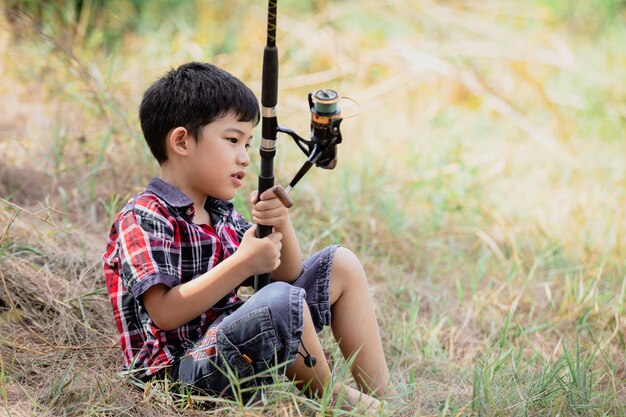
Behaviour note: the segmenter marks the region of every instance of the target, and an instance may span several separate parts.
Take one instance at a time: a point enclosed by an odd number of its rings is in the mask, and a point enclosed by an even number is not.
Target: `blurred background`
[[[626,0],[279,1],[277,44],[280,52],[279,123],[307,136],[310,119],[306,94],[321,88],[333,88],[356,102],[342,101],[344,116],[338,166],[334,171],[313,170],[294,188],[292,214],[305,255],[336,241],[358,253],[367,268],[394,382],[419,415],[626,415],[625,311],[626,285]],[[189,61],[209,61],[236,75],[260,95],[261,60],[265,38],[267,5],[264,1],[118,0],[4,0],[0,22],[0,330],[0,398],[13,414],[64,410],[71,415],[119,413],[159,415],[194,409],[163,395],[150,394],[151,404],[136,408],[143,394],[126,392],[114,378],[119,356],[99,261],[112,219],[130,195],[141,190],[159,170],[143,140],[136,113],[144,90],[166,71]],[[305,159],[288,137],[280,137],[276,162],[277,182],[287,184]],[[249,213],[246,195],[257,186],[259,132],[257,128],[247,185],[235,202],[240,212]],[[302,415],[281,395],[258,415]],[[46,382],[52,374],[59,386]]]

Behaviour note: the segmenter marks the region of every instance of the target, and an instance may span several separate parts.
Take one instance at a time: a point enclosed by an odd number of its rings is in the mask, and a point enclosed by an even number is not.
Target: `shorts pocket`
[[[222,333],[224,339],[234,345],[239,353],[239,360],[233,352],[232,359],[228,359],[230,364],[243,359],[247,363],[251,361],[258,370],[266,368],[266,364],[272,362],[277,352],[283,348],[277,336],[268,307],[260,307],[221,327],[218,333],[218,344],[220,344],[219,337],[219,333]]]
[[[232,394],[232,389],[236,387],[242,388],[256,385],[254,377],[254,369],[250,360],[240,351],[238,347],[231,342],[226,336],[223,331],[218,330],[217,335],[217,347],[220,366],[218,372],[211,375],[213,379],[210,383],[214,386],[219,386]]]
[[[187,361],[188,357],[181,364],[179,368],[179,379],[191,385],[199,394],[213,396],[233,398],[237,400],[246,402],[254,392],[257,385],[254,368],[251,363],[241,352],[225,335],[223,331],[218,330],[216,334],[216,341],[217,355],[213,357],[208,357],[198,361]]]

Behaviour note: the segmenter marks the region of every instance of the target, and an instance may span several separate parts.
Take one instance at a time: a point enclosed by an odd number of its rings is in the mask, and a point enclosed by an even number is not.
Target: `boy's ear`
[[[177,127],[171,130],[167,138],[167,148],[168,154],[172,155],[176,155],[185,156],[189,154],[189,150],[190,140],[192,140],[191,136],[187,130],[183,127]]]

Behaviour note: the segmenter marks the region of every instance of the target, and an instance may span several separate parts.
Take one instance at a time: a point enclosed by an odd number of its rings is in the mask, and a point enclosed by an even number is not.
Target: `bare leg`
[[[319,340],[314,327],[309,309],[305,306],[304,311],[304,321],[302,341],[308,352],[318,360],[316,364],[312,369],[306,366],[302,357],[298,354],[295,361],[291,367],[286,370],[286,376],[295,381],[299,389],[304,388],[309,383],[307,394],[321,396],[327,384],[331,377],[331,372]],[[304,349],[300,348],[300,351],[304,353]]]
[[[304,308],[304,324],[302,340],[309,353],[317,359],[316,365],[312,368],[306,366],[302,357],[298,354],[295,361],[291,367],[286,370],[286,376],[294,381],[300,390],[308,386],[306,393],[310,396],[314,395],[320,397],[328,386],[331,376],[331,372],[317,334],[308,308]],[[371,397],[342,384],[338,384],[334,388],[334,396],[341,395],[344,399],[344,404],[351,409],[359,404],[367,410],[373,411],[380,405],[379,401]],[[299,350],[304,353],[302,348]]]
[[[351,370],[352,374],[362,391],[380,396],[387,394],[389,382],[389,375],[373,305],[369,296],[365,272],[360,261],[350,250],[338,247],[333,262],[330,279],[330,300],[332,311],[332,330],[343,354],[346,358],[358,351]]]

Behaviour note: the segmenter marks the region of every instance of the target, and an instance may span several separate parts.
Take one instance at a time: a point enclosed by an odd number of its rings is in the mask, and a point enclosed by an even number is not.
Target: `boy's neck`
[[[195,210],[194,223],[205,224],[210,224],[210,216],[205,207],[205,203],[208,196],[202,194],[194,191],[192,187],[190,187],[184,179],[178,176],[167,167],[161,166],[161,178],[168,183],[176,187],[188,197],[192,201]]]

